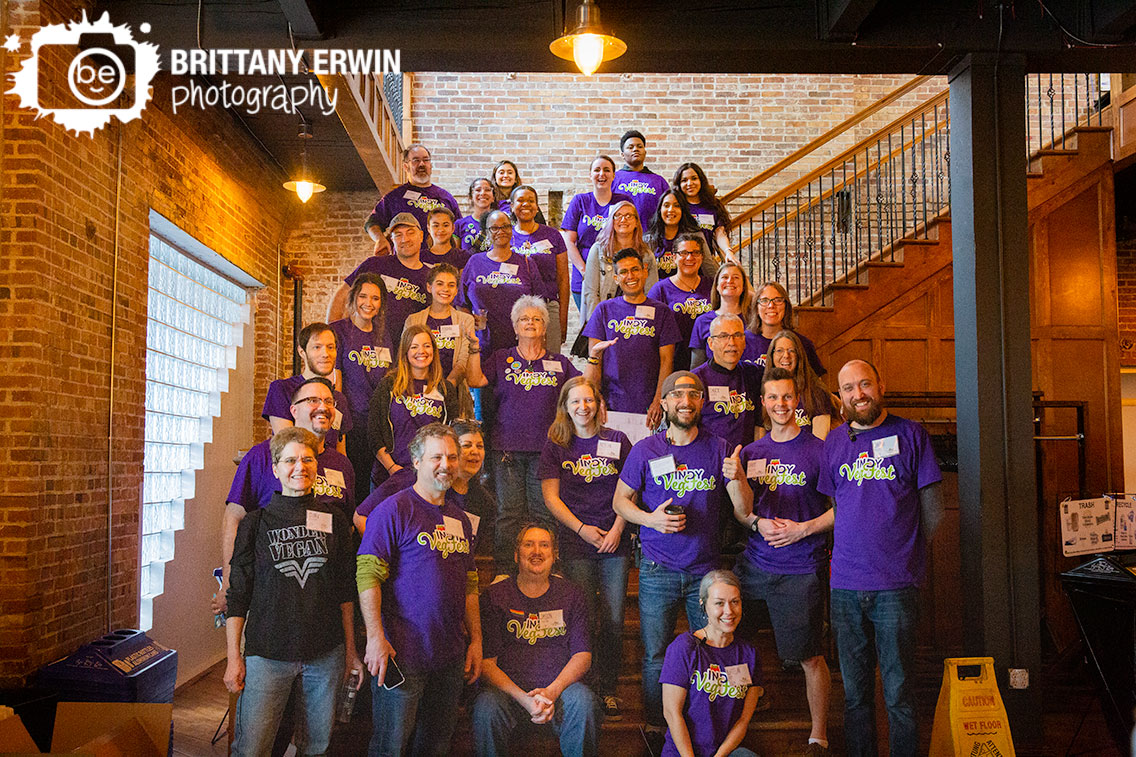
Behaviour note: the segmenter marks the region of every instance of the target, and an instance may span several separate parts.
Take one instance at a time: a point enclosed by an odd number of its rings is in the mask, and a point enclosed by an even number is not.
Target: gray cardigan
[[[586,325],[591,314],[600,302],[612,298],[618,288],[614,273],[614,266],[605,257],[598,242],[590,247],[587,257],[582,290],[582,324]],[[644,292],[648,291],[658,280],[657,260],[654,254],[649,251],[643,254],[645,267],[647,271],[647,280],[644,287]]]
[[[470,348],[479,349],[479,341],[474,328],[474,317],[470,314],[455,307],[452,310],[453,320],[463,338],[459,338],[456,342],[453,365],[460,369],[461,373],[465,375]],[[412,325],[426,325],[429,312],[429,308],[415,312],[407,317],[404,327]]]

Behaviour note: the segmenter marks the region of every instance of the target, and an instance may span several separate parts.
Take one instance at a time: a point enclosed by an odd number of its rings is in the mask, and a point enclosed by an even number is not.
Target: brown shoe
[[[814,742],[810,742],[807,746],[804,752],[804,757],[828,757],[830,754],[830,750],[826,747]]]

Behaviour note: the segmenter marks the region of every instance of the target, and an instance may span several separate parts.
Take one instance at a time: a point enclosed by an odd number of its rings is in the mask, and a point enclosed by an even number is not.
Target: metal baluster
[[[1038,128],[1037,133],[1038,135],[1037,142],[1039,150],[1041,146],[1041,141],[1043,137],[1042,116],[1041,83],[1041,74],[1035,75],[1037,84],[1037,118]],[[1028,169],[1028,158],[1029,156],[1027,152],[1027,171]]]
[[[1048,86],[1046,93],[1049,103],[1049,134],[1050,138],[1049,149],[1055,148],[1056,144],[1054,126],[1054,109],[1053,99],[1055,95],[1055,90],[1053,84],[1053,73],[1048,74]]]
[[[888,240],[887,244],[893,249],[891,253],[894,259],[894,251],[895,231],[897,219],[896,216],[897,209],[895,201],[895,162],[892,156],[894,152],[892,142],[893,134],[889,133],[888,136],[888,192],[886,198],[888,206]]]
[[[920,114],[921,126],[920,148],[921,168],[921,194],[923,233],[923,238],[927,240],[928,236],[927,197],[927,189],[926,174],[927,170],[926,161],[926,136],[925,111]]]
[[[1103,97],[1101,85],[1101,73],[1095,74],[1096,80],[1096,90],[1098,94],[1097,111],[1098,126],[1102,126],[1102,113],[1103,109],[1101,106],[1101,101]]]
[[[820,256],[823,261],[825,255],[825,247],[824,230],[825,222],[823,198],[824,191],[823,188],[823,176],[819,174],[817,178],[818,186],[818,198],[820,198],[819,207],[819,226]]]
[[[1080,107],[1079,96],[1079,74],[1073,74],[1074,101],[1073,106],[1075,118],[1075,125],[1079,126],[1080,122],[1079,107]]]
[[[801,301],[803,271],[802,260],[800,198],[800,191],[798,187],[795,193],[795,208],[794,227],[795,231],[794,256],[797,262],[797,293],[796,302]]]
[[[857,153],[853,153],[852,157],[853,189],[852,210],[850,222],[854,222],[854,229],[852,242],[854,250],[854,256],[858,259],[861,248],[860,209],[860,200],[858,172],[858,157]],[[833,265],[833,281],[835,284],[836,278],[836,262],[834,258]]]
[[[831,205],[830,216],[830,222],[832,233],[829,239],[831,254],[835,260],[837,253],[837,225],[839,221],[840,211],[838,206],[839,200],[839,193],[836,188],[834,169],[830,167],[830,201]],[[818,201],[823,205],[823,191],[818,196]],[[822,223],[821,230],[823,236],[824,230]]]
[[[1061,137],[1062,149],[1065,149],[1066,145],[1066,135],[1067,127],[1065,101],[1064,78],[1064,74],[1059,74],[1061,102]]]
[[[883,201],[882,186],[884,165],[882,161],[882,139],[877,139],[877,192],[876,196],[877,216],[877,241],[876,245],[882,250],[884,246],[883,241]],[[869,255],[873,248],[869,246]]]

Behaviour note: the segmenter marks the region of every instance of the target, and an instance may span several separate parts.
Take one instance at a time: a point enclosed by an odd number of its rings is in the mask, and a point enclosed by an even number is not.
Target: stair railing
[[[950,213],[949,92],[943,90],[812,171],[733,218],[729,228],[736,252],[755,284],[768,280],[782,282],[797,305],[831,305],[834,286],[863,284],[867,262],[899,263],[904,240],[928,240],[936,218]],[[1064,75],[1032,74],[1027,77],[1027,148],[1032,156],[1040,149],[1065,149],[1067,136],[1078,126],[1103,124],[1102,109],[1108,98],[1099,75]],[[756,185],[752,179],[727,196],[731,198]]]

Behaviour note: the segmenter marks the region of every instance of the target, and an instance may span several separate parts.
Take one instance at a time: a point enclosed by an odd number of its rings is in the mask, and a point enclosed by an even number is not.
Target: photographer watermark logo
[[[12,77],[13,85],[9,92],[19,96],[21,106],[36,110],[39,117],[50,115],[57,123],[77,134],[85,132],[91,136],[114,118],[124,123],[139,118],[151,96],[150,85],[159,68],[158,45],[135,41],[129,27],[112,25],[106,12],[95,22],[88,22],[85,11],[81,21],[43,27],[31,37],[31,55]],[[143,24],[139,31],[147,34],[150,25]]]

